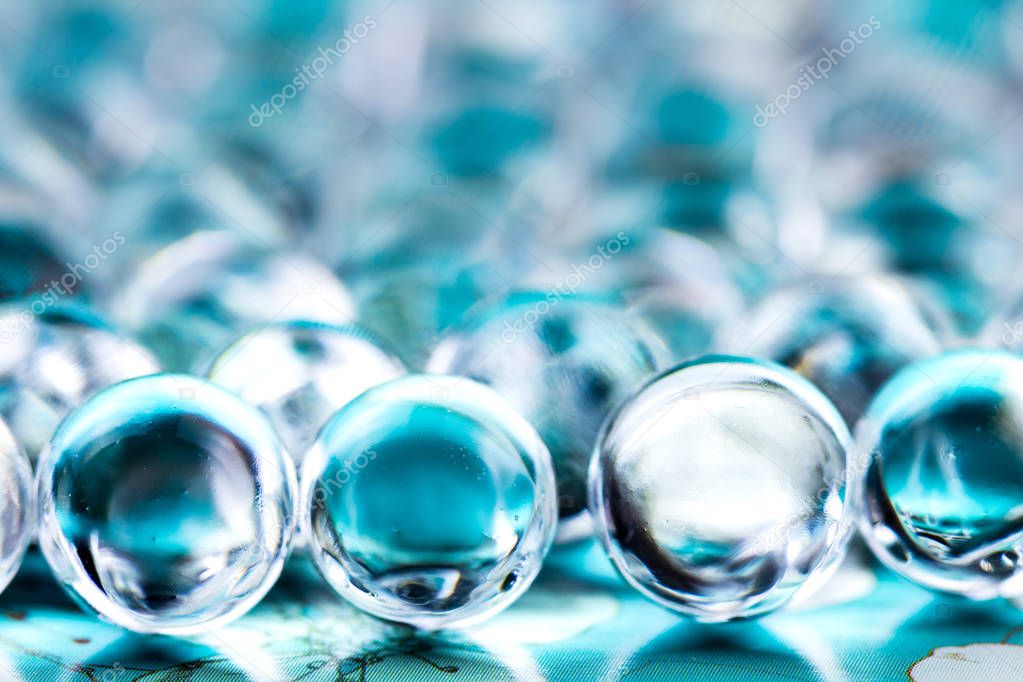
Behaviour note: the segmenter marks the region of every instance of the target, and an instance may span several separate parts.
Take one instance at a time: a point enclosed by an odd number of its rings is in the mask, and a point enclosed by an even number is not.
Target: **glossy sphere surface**
[[[40,543],[52,570],[71,595],[110,622],[134,631],[176,634],[194,632],[241,615],[262,597],[278,576],[293,532],[293,506],[297,486],[291,461],[266,418],[233,394],[193,376],[163,374],[131,380],[106,389],[72,413],[61,425],[39,463]]]
[[[485,316],[476,326],[441,343],[429,365],[432,371],[464,375],[491,387],[535,426],[552,454],[556,473],[560,519],[559,542],[587,535],[591,526],[586,516],[586,472],[598,431],[609,411],[655,371],[665,351],[658,337],[635,318],[603,298],[584,296],[559,297],[550,302],[545,294],[517,294]]]
[[[34,526],[34,492],[29,461],[14,439],[6,425],[0,420],[0,593],[7,586],[17,571],[31,536],[31,531]]]
[[[31,314],[31,302],[27,302],[0,307],[0,412],[33,463],[61,421],[68,413],[102,388],[127,379],[160,372],[158,364],[147,351],[80,307],[62,306],[47,309],[39,314]]]
[[[298,321],[271,325],[242,336],[215,360],[209,374],[211,379],[261,409],[271,420],[296,464],[300,465],[320,429],[333,413],[368,388],[403,375],[406,371],[399,358],[382,349],[365,331],[355,327],[339,327],[317,323]]]
[[[810,281],[769,296],[749,317],[736,325],[720,345],[729,352],[774,361],[791,368],[814,383],[835,405],[850,426],[854,425],[880,386],[898,370],[910,363],[940,352],[943,321],[932,320],[923,314],[910,293],[896,280],[880,277]]]
[[[962,350],[917,363],[901,371],[882,389],[857,428],[857,452],[864,466],[858,480],[862,533],[878,558],[895,571],[930,588],[978,599],[1023,595],[1023,385],[1023,358],[1003,351]]]
[[[708,356],[668,371],[650,382],[608,419],[590,471],[591,502],[600,538],[625,579],[647,597],[668,608],[711,622],[753,616],[772,611],[826,576],[840,557],[851,526],[845,503],[847,430],[834,407],[806,381],[780,366],[727,356]]]
[[[426,628],[461,625],[490,616],[513,602],[532,582],[552,541],[556,520],[553,471],[548,452],[534,430],[493,391],[468,379],[433,375],[411,375],[371,389],[345,406],[323,429],[303,470],[302,485],[306,532],[316,564],[329,583],[345,598],[373,615]]]

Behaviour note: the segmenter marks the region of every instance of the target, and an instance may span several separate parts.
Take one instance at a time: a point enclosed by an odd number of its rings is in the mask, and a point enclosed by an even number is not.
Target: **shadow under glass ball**
[[[306,516],[315,561],[329,583],[354,604],[378,616],[427,628],[457,625],[486,616],[508,604],[533,580],[550,543],[555,519],[552,469],[547,451],[528,425],[492,392],[466,379],[410,376],[369,390],[342,409],[323,429],[303,473]],[[445,387],[442,397],[430,397],[430,382]]]
[[[120,384],[101,393],[81,407],[62,424],[40,464],[39,488],[43,506],[40,541],[51,567],[74,598],[116,624],[141,632],[185,632],[241,614],[264,594],[278,574],[291,539],[294,472],[275,434],[262,416],[230,393],[185,376],[157,375]]]
[[[857,446],[865,465],[858,479],[863,535],[878,558],[895,571],[927,587],[979,599],[1023,595],[1023,521],[1023,373],[1023,359],[1003,351],[964,350],[948,353],[906,368],[882,389],[857,429]]]

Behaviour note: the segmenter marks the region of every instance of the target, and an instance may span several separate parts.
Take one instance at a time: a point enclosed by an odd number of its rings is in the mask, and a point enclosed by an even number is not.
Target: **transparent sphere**
[[[118,333],[85,308],[69,305],[58,305],[35,315],[33,305],[26,301],[0,307],[0,413],[31,460],[35,462],[61,420],[72,410],[102,388],[127,379],[160,372],[159,366],[146,350]]]
[[[548,450],[530,425],[490,389],[465,378],[434,375],[411,375],[368,390],[340,410],[322,430],[302,472],[303,518],[314,561],[327,581],[346,599],[373,615],[426,628],[462,625],[488,617],[512,603],[532,583],[551,544],[557,520],[553,471]]]
[[[17,572],[31,536],[35,515],[31,468],[27,458],[4,423],[0,420],[0,593],[6,587]]]
[[[222,231],[200,231],[173,243],[140,263],[133,276],[119,288],[121,293],[110,305],[110,312],[155,352],[166,369],[183,371],[208,366],[214,355],[241,334],[255,326],[271,322],[302,319],[341,324],[349,323],[354,315],[354,305],[347,291],[326,267],[299,254],[262,250],[231,233]]]
[[[857,428],[856,439],[859,458],[856,481],[862,534],[878,558],[895,571],[929,588],[979,599],[1023,595],[1023,358],[1007,351],[969,350],[954,351],[913,365],[901,371],[880,391]]]
[[[214,362],[208,374],[212,381],[231,390],[264,412],[275,427],[296,464],[300,465],[320,429],[337,410],[368,388],[403,375],[406,371],[401,361],[378,344],[368,333],[357,327],[341,327],[313,322],[295,321],[270,325],[244,335],[227,348]]]
[[[551,453],[556,473],[560,522],[558,541],[570,541],[591,532],[586,512],[586,472],[600,426],[610,410],[655,371],[665,352],[662,341],[635,317],[602,297],[578,295],[553,297],[542,293],[513,295],[467,331],[448,337],[436,350],[429,366],[431,371],[463,375],[490,386],[536,427]]]
[[[926,316],[912,294],[899,280],[879,275],[844,279],[812,280],[777,292],[768,297],[744,319],[723,335],[719,345],[727,352],[774,361],[789,367],[811,381],[832,401],[850,426],[854,425],[880,386],[898,370],[912,362],[938,353],[951,322]]]
[[[822,394],[796,374],[776,365],[738,357],[708,356],[662,373],[619,408],[604,427],[590,471],[591,504],[599,535],[611,558],[627,582],[658,604],[708,622],[764,615],[820,582],[840,560],[852,526],[845,495],[849,434],[839,414]]]
[[[260,600],[279,575],[294,530],[293,506],[297,490],[293,465],[268,421],[260,412],[226,390],[193,376],[162,374],[130,380],[103,390],[71,414],[61,425],[38,463],[38,496],[40,508],[40,545],[57,579],[76,600],[114,624],[137,632],[179,634],[196,632],[240,616]]]

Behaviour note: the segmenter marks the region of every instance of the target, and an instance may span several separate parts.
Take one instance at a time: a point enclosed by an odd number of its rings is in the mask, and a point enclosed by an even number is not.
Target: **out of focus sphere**
[[[231,390],[263,411],[274,425],[295,462],[299,467],[320,429],[332,414],[368,388],[403,375],[406,369],[398,358],[383,349],[364,331],[356,327],[342,327],[312,322],[296,321],[270,325],[244,335],[227,348],[213,363],[208,376],[218,384]]]
[[[551,298],[541,293],[516,295],[489,311],[477,325],[442,342],[430,362],[431,371],[463,375],[490,386],[522,414],[537,429],[551,453],[556,473],[560,519],[559,542],[587,535],[591,526],[586,516],[586,472],[600,426],[610,410],[656,370],[664,354],[662,341],[635,318],[602,298],[577,295]]]
[[[18,570],[30,539],[35,520],[34,493],[30,463],[5,424],[0,420],[0,593],[4,590]]]
[[[354,315],[354,304],[342,284],[322,265],[298,254],[261,250],[226,231],[197,232],[166,247],[139,265],[134,276],[121,285],[120,295],[110,306],[111,313],[152,349],[167,370],[205,369],[214,356],[239,335],[260,324],[299,319],[341,324],[350,323]]]
[[[349,602],[376,616],[429,629],[461,625],[484,619],[509,605],[532,583],[552,542],[557,519],[552,465],[546,448],[532,427],[492,390],[465,378],[434,375],[410,375],[368,390],[339,411],[322,430],[302,472],[303,518],[314,561],[327,581]]]
[[[862,533],[877,557],[893,570],[929,588],[979,599],[1023,595],[1023,410],[1023,358],[1004,351],[961,350],[917,363],[899,372],[879,393],[856,430],[857,450],[862,463],[857,481]]]
[[[262,598],[279,575],[292,538],[297,485],[291,461],[266,418],[235,395],[200,378],[187,375],[162,374],[127,381],[102,391],[68,416],[39,460],[37,484],[40,511],[39,542],[57,581],[78,601],[117,626],[143,633],[188,634],[240,616]]]
[[[145,349],[115,331],[104,322],[81,307],[60,305],[34,313],[38,300],[0,306],[0,413],[9,425],[20,445],[34,462],[64,416],[102,388],[127,379],[160,372],[159,365]]]
[[[679,366],[655,378],[613,414],[604,429],[590,470],[590,500],[599,536],[624,579],[646,596],[665,607],[709,622],[762,615],[781,606],[828,575],[842,555],[852,524],[845,496],[849,434],[839,414],[821,393],[797,375],[779,366],[739,357],[709,356]]]
[[[727,352],[774,361],[791,368],[814,383],[835,405],[850,426],[854,425],[880,386],[897,371],[911,362],[936,354],[942,349],[940,327],[946,326],[925,316],[911,294],[899,281],[884,277],[867,276],[853,279],[815,280],[771,294],[747,317],[723,335],[720,346]]]

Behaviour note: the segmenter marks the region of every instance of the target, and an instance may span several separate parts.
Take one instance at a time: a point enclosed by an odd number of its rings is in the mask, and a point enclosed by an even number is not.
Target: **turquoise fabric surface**
[[[32,553],[14,583],[0,598],[0,675],[6,680],[74,680],[108,682],[123,680],[332,680],[651,680],[674,679],[731,680],[1014,680],[1023,679],[1023,613],[1009,602],[974,604],[932,594],[866,563],[856,551],[834,578],[806,603],[755,622],[710,626],[685,621],[645,601],[621,582],[597,546],[589,543],[554,551],[536,584],[523,599],[492,621],[465,631],[434,635],[419,634],[363,616],[334,596],[305,561],[295,558],[267,599],[251,613],[227,627],[190,640],[137,636],[118,630],[77,609],[51,579],[40,556]]]

